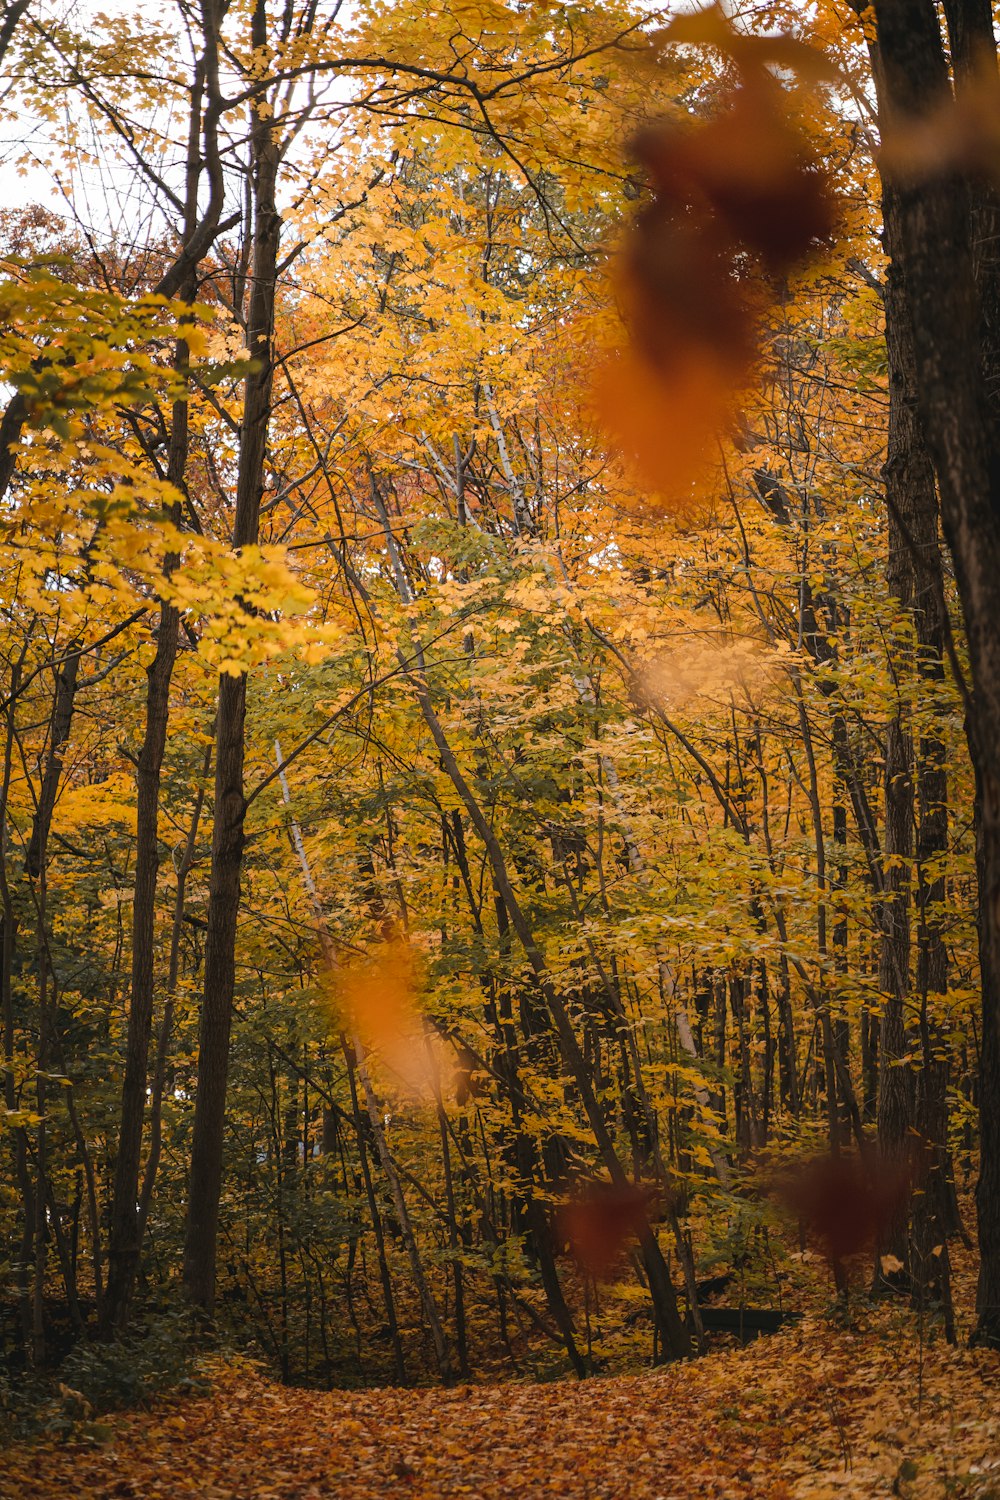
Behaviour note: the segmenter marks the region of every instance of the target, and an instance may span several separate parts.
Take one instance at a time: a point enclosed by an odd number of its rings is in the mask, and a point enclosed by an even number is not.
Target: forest
[[[655,7],[624,0],[3,0],[0,13],[0,1363],[0,1496],[436,1497],[1000,1496],[1000,72],[991,0],[743,0]]]

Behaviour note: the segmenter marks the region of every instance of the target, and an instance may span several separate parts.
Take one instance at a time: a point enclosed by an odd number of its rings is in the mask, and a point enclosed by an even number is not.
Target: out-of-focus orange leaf
[[[630,1240],[638,1236],[648,1223],[653,1190],[646,1186],[595,1184],[583,1196],[560,1205],[556,1220],[557,1232],[561,1245],[572,1253],[582,1268],[591,1275],[605,1277],[610,1275]]]
[[[696,46],[711,46],[731,54],[734,42],[738,40],[735,32],[721,5],[712,3],[699,10],[682,14],[673,18],[668,25],[653,34],[652,42]]]
[[[802,1218],[821,1241],[830,1261],[839,1262],[869,1247],[890,1225],[905,1203],[911,1186],[910,1175],[904,1166],[881,1162],[863,1163],[852,1157],[821,1157],[805,1163],[799,1170],[778,1180],[775,1185],[779,1196]]]
[[[423,1037],[423,1024],[417,1006],[419,979],[417,958],[410,944],[400,938],[384,941],[366,955],[337,964],[330,972],[331,1002],[338,1024],[355,1033],[376,1053],[391,1074],[407,1091],[430,1098],[433,1092],[433,1069]]]
[[[352,1025],[374,1046],[381,1047],[392,1044],[412,1031],[416,1013],[414,1001],[415,979],[413,955],[409,945],[399,940],[392,940],[381,945],[371,953],[341,966],[336,974],[336,990]]]
[[[624,347],[603,362],[594,381],[593,396],[598,416],[614,438],[622,457],[634,464],[657,492],[645,497],[651,510],[665,505],[677,512],[696,500],[692,486],[704,468],[708,451],[720,432],[736,420],[737,408],[725,366],[712,359],[708,351],[693,350],[690,359],[671,371],[660,368],[635,348]]]
[[[618,261],[619,298],[630,347],[607,359],[594,386],[597,410],[619,451],[634,462],[670,508],[688,499],[691,484],[736,423],[740,401],[753,377],[763,319],[786,275],[832,239],[837,213],[828,175],[804,132],[795,123],[786,92],[757,55],[741,63],[741,44],[720,11],[712,7],[673,32],[672,40],[727,46],[741,75],[725,106],[705,120],[663,120],[650,123],[633,141],[634,154],[647,173],[653,196],[636,216]]]
[[[995,56],[984,53],[954,96],[948,96],[940,105],[917,117],[882,120],[881,167],[888,176],[904,181],[955,171],[995,180],[1000,179],[1000,84]]]
[[[780,276],[831,238],[835,224],[835,208],[826,173],[806,139],[789,118],[781,88],[768,77],[743,84],[732,94],[729,107],[699,126],[667,122],[644,131],[634,143],[638,157],[648,169],[659,201],[698,225],[702,254],[712,250],[720,268],[740,279],[740,268],[731,257],[744,253],[756,257],[767,276]]]
[[[678,15],[666,26],[652,33],[650,39],[653,46],[682,45],[713,48],[731,59],[746,78],[773,66],[789,70],[811,83],[829,82],[837,78],[837,69],[819,48],[786,34],[749,35],[736,30],[720,4],[711,4],[698,11]]]
[[[690,216],[679,217],[658,197],[637,218],[618,264],[618,299],[632,341],[659,370],[676,372],[709,360],[727,384],[742,382],[756,354],[757,312],[749,283],[734,272],[727,245],[717,243],[709,220],[699,223]]]

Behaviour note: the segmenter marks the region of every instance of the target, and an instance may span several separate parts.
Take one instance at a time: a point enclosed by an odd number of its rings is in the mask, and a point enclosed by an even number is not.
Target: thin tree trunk
[[[148,669],[145,728],[137,765],[136,854],[133,900],[131,985],[118,1147],[108,1245],[108,1286],[102,1321],[105,1333],[126,1323],[141,1251],[148,1201],[144,1209],[139,1187],[143,1126],[147,1096],[148,1057],[152,1028],[155,961],[155,912],[159,864],[159,808],[161,775],[168,727],[170,688],[177,654],[180,617],[177,607],[164,599],[160,604],[156,651]],[[205,64],[203,57],[196,66],[189,119],[184,236],[189,243],[197,224],[199,186],[202,173],[200,130]],[[178,496],[185,494],[189,446],[188,402],[183,397],[173,403],[166,478]],[[190,305],[195,298],[198,263],[192,263],[179,294],[183,304]],[[174,368],[183,379],[189,368],[189,348],[182,338],[175,348]],[[170,520],[178,529],[183,522],[180,498],[170,508]],[[164,574],[168,579],[180,559],[169,553],[164,562]]]
[[[118,1146],[108,1244],[108,1277],[103,1322],[105,1331],[125,1325],[139,1262],[140,1246],[139,1178],[148,1071],[148,1053],[152,1024],[155,953],[155,911],[159,862],[158,820],[161,770],[166,742],[170,683],[176,656],[179,621],[177,609],[165,601],[161,607],[156,652],[148,670],[145,734],[137,766],[137,811],[136,864],[133,894],[132,973]],[[179,419],[177,402],[174,413],[175,439]]]
[[[373,1184],[365,1139],[365,1127],[357,1089],[355,1059],[347,1039],[343,1037],[342,1042],[352,1103],[362,1174],[371,1215],[388,1329],[393,1349],[396,1377],[400,1384],[407,1384],[407,1375],[386,1251],[383,1222]]]
[[[346,1054],[349,1046],[353,1056],[353,1067],[361,1083],[372,1137],[380,1163],[388,1183],[395,1213],[423,1310],[430,1328],[440,1375],[446,1384],[454,1379],[450,1354],[436,1302],[421,1260],[400,1177],[388,1143],[382,1108],[375,1092],[362,1039],[356,1032],[349,1042],[342,1037],[342,1047]],[[305,883],[316,917],[318,933],[327,965],[333,966],[333,949],[297,822],[292,818],[292,839],[302,870]],[[290,806],[290,795],[279,744],[275,746],[284,801]]]
[[[375,1092],[361,1039],[356,1033],[352,1040],[358,1076],[361,1082],[377,1155],[389,1186],[391,1199],[422,1307],[430,1330],[439,1372],[444,1383],[450,1384],[454,1378],[450,1353],[435,1299],[422,1263],[400,1177],[388,1143],[383,1118],[383,1109]]]
[[[0,1005],[3,1023],[4,1101],[9,1115],[19,1108],[15,1067],[15,1029],[12,984],[12,975],[16,944],[17,920],[8,878],[7,861],[7,813],[15,735],[15,719],[24,655],[28,649],[26,642],[21,659],[12,666],[8,703],[2,786],[0,790],[0,897],[2,901],[2,968],[0,972]],[[17,1284],[23,1346],[29,1352],[32,1342],[31,1296],[28,1271],[34,1254],[34,1196],[28,1164],[28,1140],[24,1125],[16,1125],[11,1133],[15,1176],[20,1196],[21,1238],[18,1257]]]
[[[177,987],[180,969],[180,943],[188,876],[194,864],[194,856],[204,797],[204,790],[199,787],[184,850],[178,867],[171,935],[166,994],[158,1038],[150,1104],[149,1148],[139,1198],[139,1241],[141,1246],[153,1193],[162,1146],[162,1109]],[[207,747],[202,774],[207,775],[210,768],[211,747]]]
[[[210,1313],[214,1303],[218,1219],[223,1170],[224,1125],[235,980],[235,953],[245,832],[244,763],[247,678],[243,673],[220,678],[216,731],[214,819],[195,1110],[184,1256],[184,1281],[190,1301]],[[274,197],[280,156],[271,116],[255,107],[251,137],[254,234],[247,342],[254,368],[246,378],[232,542],[236,549],[257,543],[274,372],[273,335],[277,265],[281,224]],[[256,0],[251,27],[252,43],[262,50],[268,41],[265,0]]]
[[[71,732],[82,651],[78,641],[74,641],[55,672],[55,684],[48,742],[48,751],[25,860],[25,871],[32,880],[39,880],[44,867],[49,834],[64,764],[64,752]]]

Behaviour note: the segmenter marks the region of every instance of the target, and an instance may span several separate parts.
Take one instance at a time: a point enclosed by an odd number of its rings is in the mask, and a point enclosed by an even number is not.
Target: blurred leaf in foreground
[[[712,45],[727,50],[739,78],[722,105],[706,119],[662,119],[651,122],[632,141],[632,153],[645,172],[652,195],[634,219],[617,262],[619,305],[629,344],[608,357],[596,380],[597,410],[621,452],[659,492],[662,504],[675,508],[692,499],[692,486],[722,438],[737,426],[742,395],[752,381],[764,317],[788,275],[831,241],[838,215],[827,169],[793,112],[791,96],[766,66],[772,55],[749,50],[716,9],[662,34],[661,41]],[[795,59],[811,50],[796,42]]]

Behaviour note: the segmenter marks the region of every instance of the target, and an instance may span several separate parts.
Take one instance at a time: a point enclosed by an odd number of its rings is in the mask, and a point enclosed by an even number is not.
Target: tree
[[[997,731],[1000,726],[1000,641],[996,629],[996,572],[1000,542],[996,519],[997,432],[991,374],[998,356],[994,344],[994,259],[989,249],[974,250],[973,230],[989,211],[993,189],[971,180],[967,165],[958,159],[934,170],[919,162],[899,174],[898,234],[891,248],[906,293],[921,413],[938,480],[942,526],[954,562],[968,641],[972,690],[966,701],[966,721],[976,785],[982,1035],[979,1097],[981,1166],[978,1191],[980,1262],[978,1342],[1000,1343],[1000,1095],[996,1085],[1000,1070],[1000,764],[997,760]],[[955,5],[946,13],[956,75],[953,93],[939,20],[931,5],[880,0],[874,5],[880,66],[884,77],[883,108],[888,131],[900,131],[961,101],[973,55],[996,70],[991,18],[985,6]]]
[[[931,1317],[947,1299],[953,1175],[972,1163],[979,1041],[970,763],[962,732],[964,651],[952,577],[937,551],[935,476],[912,326],[905,193],[886,123],[883,251],[867,54],[837,9],[802,18],[773,7],[765,36],[712,10],[662,33],[625,9],[372,7],[340,18],[311,4],[183,5],[82,35],[46,6],[28,7],[8,54],[22,101],[73,101],[49,124],[76,225],[31,212],[6,216],[0,354],[10,383],[1,616],[4,1147],[15,1192],[0,1200],[3,1265],[18,1298],[22,1347],[42,1365],[66,1339],[115,1334],[173,1294],[253,1334],[288,1382],[401,1381],[491,1369],[575,1371],[683,1356],[704,1345],[704,1282],[759,1290],[808,1275],[761,1183],[824,1146],[834,1161],[803,1180],[875,1201],[873,1235],[845,1247],[822,1203],[808,1205],[846,1295],[854,1249]],[[637,412],[662,413],[651,456],[662,493],[608,437],[593,394],[613,370]],[[76,167],[149,198],[150,220],[92,223]],[[756,168],[782,166],[762,214],[734,164],[748,141]],[[929,1167],[929,1193],[898,1193],[881,1160]],[[606,250],[620,234],[630,261],[624,292]],[[648,311],[631,359],[625,323]]]

